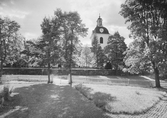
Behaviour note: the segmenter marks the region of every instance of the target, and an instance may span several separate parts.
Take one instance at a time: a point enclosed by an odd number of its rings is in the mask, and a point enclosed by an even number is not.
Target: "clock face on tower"
[[[99,29],[101,33],[105,30],[102,28]]]

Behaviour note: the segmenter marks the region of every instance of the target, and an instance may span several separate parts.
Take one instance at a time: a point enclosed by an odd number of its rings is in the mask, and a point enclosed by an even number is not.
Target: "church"
[[[110,35],[108,29],[103,26],[102,21],[102,19],[99,15],[99,18],[97,20],[97,25],[93,31],[92,32],[91,39],[92,43],[95,37],[96,37],[98,41],[98,45],[99,43],[102,48],[103,50],[106,45],[107,45],[108,39]]]

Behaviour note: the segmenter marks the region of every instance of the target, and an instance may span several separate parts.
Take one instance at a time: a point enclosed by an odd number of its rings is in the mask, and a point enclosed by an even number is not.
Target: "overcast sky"
[[[120,7],[121,4],[125,2],[125,0],[0,0],[0,16],[7,16],[12,20],[14,20],[20,24],[21,26],[20,33],[27,39],[35,38],[40,37],[42,33],[40,25],[42,21],[45,16],[48,17],[53,16],[54,11],[58,8],[62,9],[62,11],[77,11],[80,15],[81,18],[83,22],[89,30],[88,32],[88,36],[84,38],[80,38],[81,42],[84,44],[91,44],[91,42],[90,38],[92,30],[96,27],[96,23],[97,19],[100,13],[100,15],[103,20],[103,26],[107,28],[109,30],[110,34],[112,34],[117,31],[124,37],[126,38],[125,42],[128,44],[131,40],[129,38],[129,32],[125,23],[125,21],[123,17],[119,15]]]

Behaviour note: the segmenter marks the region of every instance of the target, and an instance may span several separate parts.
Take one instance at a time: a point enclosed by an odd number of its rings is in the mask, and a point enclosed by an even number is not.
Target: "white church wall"
[[[103,50],[106,45],[107,45],[108,39],[110,35],[108,34],[96,34],[96,35],[98,39],[98,42],[101,46]],[[101,45],[100,41],[100,37],[103,37],[103,43]]]

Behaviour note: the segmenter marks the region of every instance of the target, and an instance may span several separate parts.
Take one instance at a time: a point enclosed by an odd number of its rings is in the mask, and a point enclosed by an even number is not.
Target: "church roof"
[[[108,34],[109,34],[109,33],[108,29],[102,26],[101,27],[97,26],[96,27],[93,31],[95,33]]]

